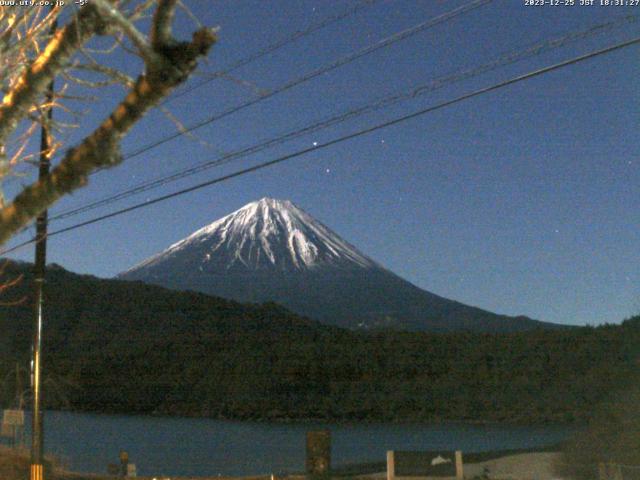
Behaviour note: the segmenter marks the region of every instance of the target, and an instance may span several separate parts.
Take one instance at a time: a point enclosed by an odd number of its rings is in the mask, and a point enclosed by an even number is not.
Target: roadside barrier
[[[632,465],[613,463],[599,463],[598,468],[599,480],[640,480],[640,465]]]

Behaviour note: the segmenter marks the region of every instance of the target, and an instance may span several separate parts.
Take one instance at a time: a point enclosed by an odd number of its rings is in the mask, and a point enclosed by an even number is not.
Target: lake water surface
[[[328,427],[332,435],[332,464],[337,465],[349,463],[385,461],[387,450],[461,450],[465,452],[541,446],[553,444],[567,437],[572,431],[566,427],[540,426],[536,427],[454,424],[384,424],[267,423],[226,421],[203,419],[84,414],[63,412],[45,412],[45,448],[47,452],[59,455],[75,471],[106,473],[107,463],[117,463],[119,451],[123,449],[129,452],[130,461],[136,464],[138,475],[194,476],[215,475],[242,475],[297,472],[304,471],[306,431]]]

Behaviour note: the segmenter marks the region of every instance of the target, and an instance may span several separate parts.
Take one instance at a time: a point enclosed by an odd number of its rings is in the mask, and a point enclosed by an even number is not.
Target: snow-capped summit
[[[136,266],[123,275],[131,274],[144,269],[151,269],[179,257],[182,268],[196,269],[202,272],[215,273],[262,270],[297,271],[327,267],[349,268],[353,267],[366,268],[376,267],[375,263],[328,228],[289,201],[269,198],[262,198],[202,228],[158,254]]]
[[[481,331],[514,331],[540,327],[545,324],[529,319],[502,316],[444,298],[416,287],[373,261],[321,223],[289,201],[264,198],[251,203],[197,231],[119,276],[126,280],[139,280],[179,290],[193,290],[245,302],[277,302],[300,314],[328,323],[351,328],[391,327],[411,330],[430,331],[472,330]]]

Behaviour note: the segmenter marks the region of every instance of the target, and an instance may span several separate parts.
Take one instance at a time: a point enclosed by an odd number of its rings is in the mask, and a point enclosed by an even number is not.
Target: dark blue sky
[[[141,210],[50,239],[49,260],[74,271],[108,277],[126,269],[204,225],[256,199],[267,196],[291,200],[379,262],[419,286],[440,295],[500,313],[523,314],[543,320],[572,324],[615,322],[640,311],[639,237],[640,143],[638,139],[640,87],[640,47],[635,46],[508,87],[339,145]],[[498,0],[353,62],[194,132],[196,139],[182,137],[125,162],[121,167],[94,175],[89,186],[58,204],[51,214],[79,206],[134,185],[247,146],[392,94],[403,93],[443,75],[481,65],[502,55],[626,15],[640,15],[640,7],[524,6],[524,0]],[[235,71],[232,79],[218,79],[165,105],[186,126],[242,103],[386,37],[469,2],[463,1],[381,0],[355,14]],[[50,225],[52,230],[323,141],[424,108],[463,93],[640,35],[640,22],[635,22],[434,91],[127,200]],[[327,17],[353,7],[354,1],[195,0],[188,3],[201,23],[220,26],[220,40],[199,72],[213,72]],[[160,112],[149,115],[124,142],[125,154],[174,132],[176,127]],[[90,110],[72,139],[77,138],[113,105],[119,91],[115,89],[102,93],[104,101],[82,107]],[[131,58],[115,56],[108,60],[134,72]],[[182,17],[177,28],[184,34],[195,27]],[[27,248],[14,257],[31,260],[34,253]],[[191,85],[207,78],[196,73]]]

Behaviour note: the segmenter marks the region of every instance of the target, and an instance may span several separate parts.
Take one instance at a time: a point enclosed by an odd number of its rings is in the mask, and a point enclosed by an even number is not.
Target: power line
[[[177,92],[162,101],[159,106],[164,105],[193,91],[211,82],[220,78],[227,78],[229,74],[242,67],[301,39],[332,24],[349,17],[368,7],[372,6],[380,0],[360,0],[355,6],[338,14],[328,16],[316,23],[303,30],[299,30],[290,35],[247,56],[238,60],[224,69],[209,73],[201,72],[208,75],[209,78],[197,84],[183,90]],[[95,173],[103,169],[98,169]]]
[[[221,112],[152,143],[146,145],[126,155],[123,160],[130,159],[195,130],[247,108],[288,90],[372,53],[457,17],[492,2],[494,0],[475,0],[466,4],[414,26],[391,35],[365,48],[343,57],[326,66],[316,69],[269,92],[262,96],[233,107]],[[92,174],[102,171],[108,167],[95,170]]]
[[[571,32],[560,37],[530,45],[523,49],[505,54],[487,63],[471,68],[463,69],[435,79],[426,84],[417,87],[407,92],[386,97],[365,105],[319,121],[300,129],[296,129],[287,133],[219,157],[156,179],[144,182],[118,193],[87,204],[64,211],[51,217],[52,221],[68,218],[143,192],[158,188],[172,182],[258,152],[293,139],[340,123],[356,117],[397,103],[401,101],[415,98],[460,81],[466,80],[487,72],[564,46],[572,42],[590,37],[638,20],[638,15],[627,15],[607,22],[594,25],[582,30]]]
[[[329,65],[317,69],[283,85],[263,96],[231,108],[223,112],[168,136],[128,154],[123,157],[123,162],[190,132],[276,95],[346,64],[350,63],[371,53],[410,37],[423,31],[453,19],[468,12],[492,2],[494,0],[475,0],[414,26],[396,33],[381,40],[374,44],[337,60]],[[104,170],[109,167],[101,167],[88,174],[93,175]],[[27,227],[20,232],[25,231]]]
[[[243,58],[238,60],[225,69],[214,72],[208,74],[209,78],[199,83],[174,94],[161,103],[165,104],[183,96],[217,79],[222,78],[238,69],[302,38],[357,13],[362,10],[375,4],[378,0],[362,0],[353,7],[341,13],[329,16],[317,23],[303,30],[297,31],[285,38],[251,54]]]
[[[475,0],[466,4],[414,26],[391,35],[363,49],[343,57],[328,65],[308,73],[273,90],[262,96],[233,107],[163,138],[150,144],[144,146],[124,156],[123,161],[128,160],[181,136],[249,107],[317,77],[383,48],[398,42],[423,31],[455,18],[491,2],[494,0]],[[94,171],[89,175],[93,175],[108,168],[104,166]]]
[[[300,157],[306,154],[326,148],[398,124],[456,104],[544,74],[628,47],[633,45],[640,44],[640,36],[631,40],[595,51],[546,67],[485,87],[438,104],[353,133],[307,148],[222,176],[195,185],[181,190],[88,220],[49,233],[48,237],[61,234],[136,210],[219,183]],[[36,242],[32,239],[0,252],[0,256],[10,253],[34,242]]]
[[[450,20],[489,3],[494,0],[475,0],[466,4],[414,26],[396,33],[377,42],[363,49],[341,58],[330,64],[308,73],[273,90],[262,96],[231,108],[223,112],[219,113],[150,144],[144,146],[124,156],[123,161],[133,158],[152,149],[220,119],[249,107],[317,77],[383,48],[403,40],[423,31]],[[93,175],[106,169],[109,167],[101,167],[88,174]]]

